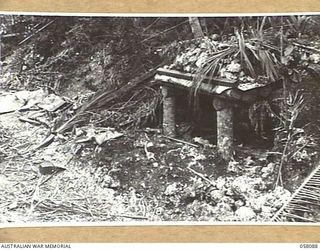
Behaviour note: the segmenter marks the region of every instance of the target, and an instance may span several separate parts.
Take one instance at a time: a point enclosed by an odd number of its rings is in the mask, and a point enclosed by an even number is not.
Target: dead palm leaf
[[[237,51],[237,47],[235,46],[230,46],[230,47],[221,51],[219,51],[211,55],[205,62],[203,67],[199,68],[194,79],[193,80],[195,84],[194,96],[196,96],[199,88],[202,82],[205,78],[208,78],[209,82],[209,83],[213,81],[214,76],[220,71],[222,64],[222,60],[230,57]]]
[[[236,31],[236,35],[238,39],[239,51],[241,59],[242,66],[244,64],[249,71],[252,77],[253,75],[254,79],[256,76],[256,72],[247,54],[247,48],[244,36],[242,31],[240,32]]]
[[[271,219],[271,221],[288,221],[311,222],[320,222],[320,217],[314,215],[317,215],[320,208],[320,163],[318,165],[295,192],[292,196],[278,211]]]

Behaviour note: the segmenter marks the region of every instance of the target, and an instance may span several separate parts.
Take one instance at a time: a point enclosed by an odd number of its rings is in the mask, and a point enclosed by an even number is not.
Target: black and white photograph
[[[90,15],[1,13],[0,18],[0,225],[28,225],[32,223],[129,223],[207,223],[211,225],[222,223],[257,223],[320,223],[320,169],[319,160],[320,136],[320,14],[279,15]]]

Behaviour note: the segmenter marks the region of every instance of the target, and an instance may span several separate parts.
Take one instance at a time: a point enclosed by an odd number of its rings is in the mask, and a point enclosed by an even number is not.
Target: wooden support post
[[[161,89],[162,89],[163,103],[163,120],[162,124],[163,128],[163,133],[167,136],[175,137],[176,133],[175,128],[176,124],[175,115],[175,101],[174,90],[171,88],[166,86],[162,86]]]
[[[217,112],[217,143],[218,149],[224,159],[229,160],[232,158],[233,154],[233,109],[232,105],[225,100],[216,97],[213,101],[213,105]]]

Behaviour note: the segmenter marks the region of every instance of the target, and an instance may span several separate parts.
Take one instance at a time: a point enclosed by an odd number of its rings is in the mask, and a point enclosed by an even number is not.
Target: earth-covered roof
[[[251,92],[255,90],[253,94],[262,97],[266,97],[265,88],[272,90],[269,86],[277,84],[280,89],[283,76],[281,73],[284,67],[293,80],[311,71],[320,71],[320,52],[318,43],[296,39],[287,40],[281,44],[273,39],[261,39],[253,38],[244,32],[236,32],[234,36],[224,39],[215,34],[209,37],[180,42],[177,46],[177,52],[174,60],[158,70],[156,77],[157,80],[188,88],[198,88],[210,94],[222,94],[224,91],[232,89],[239,95],[243,92]],[[262,95],[261,93],[255,89],[263,89]],[[252,97],[250,100],[257,99]],[[205,87],[201,87],[204,83]]]

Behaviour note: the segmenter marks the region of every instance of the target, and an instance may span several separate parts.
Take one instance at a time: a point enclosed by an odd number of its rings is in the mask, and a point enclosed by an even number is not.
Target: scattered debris
[[[118,132],[113,128],[94,127],[90,126],[91,127],[84,127],[76,129],[76,140],[75,138],[76,143],[81,143],[93,141],[97,143],[100,146],[104,143],[110,140],[118,138],[124,135],[123,134],[123,133]]]
[[[4,114],[16,111],[17,110],[18,110],[25,105],[25,101],[23,100],[18,99],[15,95],[8,95],[0,97],[0,114]]]
[[[0,223],[33,222],[66,222],[70,221],[89,222],[146,220],[151,221],[233,221],[257,222],[274,220],[301,221],[319,221],[318,208],[318,173],[314,172],[295,193],[296,188],[303,180],[318,154],[315,149],[316,139],[307,135],[307,128],[295,128],[295,119],[286,119],[282,112],[290,110],[282,107],[280,112],[274,112],[280,124],[286,125],[290,122],[288,133],[280,128],[276,132],[283,135],[272,150],[235,146],[232,159],[222,159],[215,144],[200,135],[193,136],[189,128],[178,125],[181,139],[163,136],[161,126],[161,93],[154,79],[155,71],[164,73],[157,80],[173,81],[179,77],[180,87],[194,87],[195,91],[203,89],[213,94],[231,93],[230,89],[235,88],[242,93],[258,88],[259,98],[269,96],[270,92],[262,90],[280,78],[278,71],[285,70],[285,77],[290,77],[295,86],[304,83],[303,75],[318,75],[320,62],[319,44],[288,36],[280,47],[276,45],[282,39],[271,39],[269,43],[252,38],[254,28],[238,30],[231,34],[213,35],[196,39],[181,41],[187,20],[164,31],[148,33],[158,21],[145,28],[141,37],[133,32],[122,32],[123,25],[115,25],[93,18],[82,20],[65,28],[57,44],[49,51],[43,51],[32,38],[39,37],[43,45],[51,44],[57,22],[48,19],[44,22],[39,22],[31,31],[5,34],[4,38],[17,39],[18,47],[13,46],[11,55],[4,55],[1,67],[0,125]],[[288,170],[290,179],[281,181],[282,186],[275,186],[277,174],[281,178],[283,169]],[[169,43],[175,39],[172,55],[165,56]],[[170,39],[163,34],[178,29],[177,36]],[[293,147],[280,147],[289,138]],[[103,34],[95,28],[102,25],[108,34]],[[282,162],[289,163],[287,169],[277,161],[283,156]],[[288,99],[290,108],[295,96],[280,99]],[[244,95],[243,101],[256,101]],[[265,117],[260,113],[257,120],[261,121]],[[160,58],[157,53],[162,50],[164,58]],[[221,107],[214,100],[216,111]],[[90,26],[90,34],[84,29]],[[226,136],[225,141],[234,141]]]
[[[41,101],[37,106],[40,107],[40,108],[50,112],[54,112],[56,111],[66,104],[67,102],[60,97],[54,94],[50,94]]]

